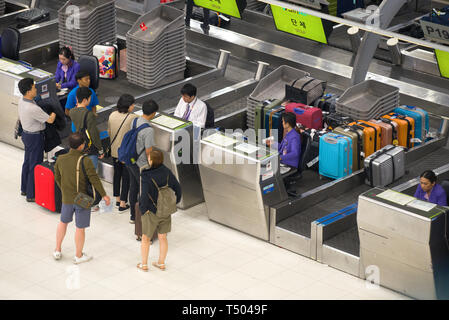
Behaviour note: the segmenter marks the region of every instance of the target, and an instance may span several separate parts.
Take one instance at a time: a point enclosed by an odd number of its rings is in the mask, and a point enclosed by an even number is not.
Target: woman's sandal
[[[153,266],[158,268],[163,271],[166,269],[165,264],[158,264],[157,262],[153,262],[152,264]]]
[[[145,272],[148,272],[149,268],[148,270],[148,265],[146,264],[138,263],[137,266],[137,268]]]

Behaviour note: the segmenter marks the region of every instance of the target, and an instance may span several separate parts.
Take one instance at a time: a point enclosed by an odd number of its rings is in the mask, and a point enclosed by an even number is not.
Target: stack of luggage
[[[336,112],[346,115],[354,119],[369,120],[393,111],[399,104],[399,88],[392,86],[373,80],[366,80],[347,89],[338,100],[336,106]]]
[[[162,86],[162,85],[184,79],[184,73],[186,66],[186,43],[184,23],[184,12],[173,7],[164,5],[161,5],[154,9],[139,18],[133,26],[127,33],[127,77],[130,82],[148,89]]]
[[[254,91],[250,94],[247,100],[247,127],[255,130],[256,107],[269,99],[280,100],[284,100],[286,92],[285,86],[292,83],[296,80],[310,75],[306,72],[289,66],[283,65],[278,68],[260,80]]]
[[[109,42],[114,43],[116,40],[116,16],[115,1],[111,0],[70,0],[58,11],[59,25],[59,43],[60,47],[67,46],[71,47],[75,57],[77,59],[82,55],[92,55],[94,46],[100,43]],[[79,9],[79,20],[75,19],[77,11]],[[72,8],[77,8],[76,12]]]

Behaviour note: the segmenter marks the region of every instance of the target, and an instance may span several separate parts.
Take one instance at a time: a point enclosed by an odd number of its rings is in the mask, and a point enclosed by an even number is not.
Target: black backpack
[[[205,102],[207,109],[207,115],[205,124],[205,128],[213,128],[214,126],[214,111],[207,102]]]

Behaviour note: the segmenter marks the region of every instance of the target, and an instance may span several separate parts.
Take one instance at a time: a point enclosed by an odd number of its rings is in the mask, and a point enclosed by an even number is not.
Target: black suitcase
[[[305,165],[304,169],[308,169],[316,171],[320,170],[319,169],[319,147],[320,137],[325,134],[329,132],[326,130],[317,131],[313,129],[307,129],[306,131],[310,136],[311,137],[310,148],[306,156],[305,161]]]
[[[332,130],[340,126],[342,126],[350,123],[354,121],[354,120],[347,116],[341,114],[335,113],[330,113],[324,117],[324,122],[326,126],[327,124],[328,129]]]

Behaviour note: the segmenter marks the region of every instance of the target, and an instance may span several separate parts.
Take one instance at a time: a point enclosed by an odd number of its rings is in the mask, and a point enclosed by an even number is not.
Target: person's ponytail
[[[74,54],[69,46],[64,46],[59,50],[59,54],[63,55],[64,57],[68,59],[75,60]]]

